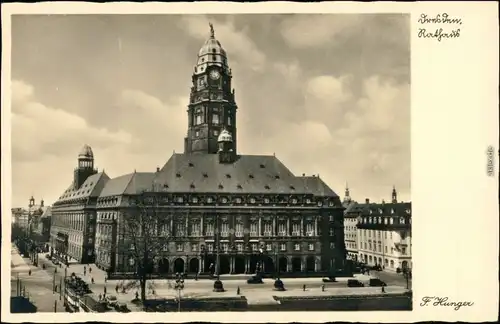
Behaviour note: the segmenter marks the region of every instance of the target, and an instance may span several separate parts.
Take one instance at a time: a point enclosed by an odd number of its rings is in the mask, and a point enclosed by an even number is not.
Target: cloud
[[[248,35],[248,30],[244,28],[239,30],[235,26],[234,22],[230,19],[224,22],[220,21],[214,22],[215,35],[225,49],[231,48],[228,61],[230,65],[235,65],[235,63],[243,68],[250,68],[259,72],[264,71],[266,64],[266,56],[257,46],[254,42]],[[206,16],[188,15],[181,19],[180,23],[191,36],[204,41],[209,37],[209,20]]]
[[[280,27],[281,34],[286,42],[291,46],[297,48],[303,48],[319,46],[331,41],[336,37],[340,35],[345,31],[358,24],[361,17],[357,15],[294,15],[283,20]]]

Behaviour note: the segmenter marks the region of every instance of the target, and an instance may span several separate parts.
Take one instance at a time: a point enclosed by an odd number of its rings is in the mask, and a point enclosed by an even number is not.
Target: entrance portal
[[[237,274],[241,274],[245,272],[245,261],[244,257],[238,256],[236,257],[235,258],[235,264],[234,273]]]
[[[308,256],[306,260],[306,271],[309,272],[314,272],[315,270],[315,258],[312,256]]]
[[[208,255],[204,257],[204,271],[210,273],[210,274],[214,274],[215,270],[215,257],[212,255]]]
[[[287,265],[288,261],[286,257],[280,257],[278,260],[278,266],[279,272],[287,272]]]
[[[219,256],[220,267],[219,268],[219,274],[229,274],[230,272],[230,262],[229,257],[224,255],[225,256]]]
[[[189,268],[188,272],[193,273],[198,273],[199,269],[199,260],[196,258],[192,258],[189,262]]]
[[[257,264],[260,263],[260,258],[258,256],[254,255],[253,254],[250,258],[250,273],[255,274],[257,270]]]
[[[274,261],[273,261],[272,257],[268,256],[263,258],[265,259],[263,260],[264,264],[264,272],[267,273],[274,273],[275,271]]]
[[[177,258],[174,262],[174,273],[183,273],[184,271],[184,260],[181,258]]]
[[[293,257],[292,260],[292,272],[300,272],[301,270],[301,259],[297,257]]]
[[[169,273],[169,263],[168,259],[164,258],[162,259],[160,259],[158,263],[158,272],[161,274],[165,274]]]

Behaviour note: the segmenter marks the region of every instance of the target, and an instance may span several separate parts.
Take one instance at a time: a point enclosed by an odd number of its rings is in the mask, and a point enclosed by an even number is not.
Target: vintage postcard
[[[498,4],[493,2],[379,3],[117,3],[48,3],[2,5],[2,322],[80,322],[84,321],[129,322],[332,322],[494,321],[498,306],[498,101]]]

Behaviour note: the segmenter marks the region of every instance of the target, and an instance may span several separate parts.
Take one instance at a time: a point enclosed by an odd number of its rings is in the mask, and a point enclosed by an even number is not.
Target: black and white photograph
[[[410,73],[409,14],[289,15],[23,15],[12,17],[12,161],[13,179],[11,296],[30,300],[37,312],[106,312],[372,310],[411,310]]]
[[[396,315],[422,308],[424,295],[447,299],[436,302],[439,307],[473,308],[474,302],[431,293],[414,296],[413,283],[429,280],[412,270],[433,267],[421,256],[415,260],[413,237],[425,242],[425,230],[412,235],[414,180],[421,184],[423,177],[412,176],[414,164],[427,158],[415,146],[414,68],[415,16],[408,12],[270,13],[135,13],[131,11],[118,13],[61,13],[11,14],[10,19],[10,116],[10,195],[9,200],[10,238],[2,241],[3,252],[10,249],[10,314],[66,314],[66,321],[81,321],[83,313],[105,313],[118,316],[122,313],[191,313],[244,312],[283,312],[292,322],[299,312],[388,312]],[[419,185],[420,192],[438,189]],[[436,276],[444,269],[436,265]]]

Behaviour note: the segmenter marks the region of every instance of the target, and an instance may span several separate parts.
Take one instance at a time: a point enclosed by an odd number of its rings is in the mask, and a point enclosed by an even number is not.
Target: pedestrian
[[[240,288],[238,285],[237,290],[237,295],[240,295]]]
[[[94,284],[94,279],[95,278],[91,277],[91,283]]]
[[[383,289],[381,289],[382,293],[385,293],[385,289],[383,285],[381,288]]]
[[[89,265],[89,275],[92,271],[92,269]]]
[[[86,270],[84,268],[84,272],[83,273],[85,277],[86,275]]]
[[[105,283],[107,283],[107,276],[105,276],[104,279]]]
[[[118,284],[116,284],[115,289],[116,293],[118,293],[119,288]]]
[[[323,293],[325,290],[325,285],[323,283],[322,288]]]
[[[104,288],[104,294],[106,294],[107,290],[106,285]]]
[[[136,300],[139,299],[139,295],[137,290],[135,293],[135,298]]]
[[[98,297],[100,302],[102,299],[102,294],[101,295],[100,293]]]
[[[30,268],[29,273],[29,275],[30,277],[32,272]]]
[[[303,291],[307,290],[306,289],[306,285],[304,283],[303,287]]]
[[[56,284],[54,288],[54,292],[57,292],[58,285]]]

